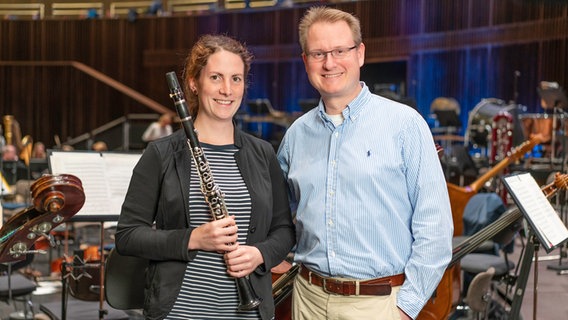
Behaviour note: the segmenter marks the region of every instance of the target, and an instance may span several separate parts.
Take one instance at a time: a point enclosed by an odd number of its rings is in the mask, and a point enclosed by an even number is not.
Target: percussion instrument
[[[482,157],[489,157],[489,153],[492,147],[492,136],[494,119],[501,114],[510,114],[513,120],[512,145],[517,145],[528,139],[523,133],[518,116],[526,107],[515,104],[508,104],[501,100],[493,98],[487,98],[478,103],[469,113],[468,122],[464,137],[464,145],[472,148],[482,150],[475,156]]]
[[[543,138],[543,143],[550,143],[552,139],[553,134],[553,130],[555,126],[553,122],[554,117],[550,114],[522,114],[518,116],[522,124],[523,134],[527,137],[533,134],[541,134]],[[558,115],[556,126],[556,128],[559,128],[560,115]]]
[[[534,157],[545,157],[556,158],[560,145],[560,141],[559,137],[563,136],[563,129],[566,125],[567,120],[565,114],[550,114],[545,113],[541,114],[525,114],[519,115],[519,120],[522,125],[523,133],[527,138],[539,134],[542,138],[542,154]]]

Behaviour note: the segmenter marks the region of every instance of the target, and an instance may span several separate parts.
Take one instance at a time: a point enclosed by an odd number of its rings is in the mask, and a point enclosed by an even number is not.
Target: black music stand
[[[549,200],[541,191],[538,185],[530,173],[523,173],[519,174],[514,174],[503,178],[503,181],[514,201],[528,222],[529,226],[528,231],[528,236],[529,242],[523,255],[523,259],[519,276],[517,280],[517,286],[510,312],[511,319],[517,319],[519,314],[532,261],[535,261],[534,272],[533,319],[536,319],[537,312],[538,280],[538,256],[539,248],[542,247],[549,253],[563,244],[568,240],[568,231],[556,213]]]

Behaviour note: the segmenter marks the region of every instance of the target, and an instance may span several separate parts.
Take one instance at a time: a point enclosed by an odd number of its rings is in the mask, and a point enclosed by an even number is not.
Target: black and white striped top
[[[243,312],[237,311],[239,301],[235,280],[227,274],[226,267],[222,254],[214,252],[198,251],[196,258],[191,262],[187,266],[181,289],[172,309],[165,319],[261,319],[258,310],[247,311]],[[236,221],[238,228],[238,243],[245,244],[251,210],[251,201],[249,193],[234,159],[234,155],[237,150],[235,145],[217,146],[202,144],[203,150],[206,156],[216,183],[225,194],[225,200],[229,213],[236,216]],[[210,211],[200,190],[199,178],[192,162],[191,179],[189,201],[191,226],[196,227],[212,220]]]

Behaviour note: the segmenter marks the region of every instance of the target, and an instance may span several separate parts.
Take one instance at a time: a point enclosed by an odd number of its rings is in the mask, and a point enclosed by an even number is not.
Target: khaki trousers
[[[321,287],[311,284],[302,277],[298,275],[294,281],[292,300],[292,320],[360,320],[365,319],[396,320],[400,320],[399,310],[396,304],[396,296],[401,287],[392,287],[392,293],[388,296],[347,296],[325,293]]]

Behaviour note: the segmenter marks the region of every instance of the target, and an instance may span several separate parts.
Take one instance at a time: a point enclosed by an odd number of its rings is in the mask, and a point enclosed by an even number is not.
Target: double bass
[[[454,227],[454,237],[463,234],[463,215],[465,207],[469,201],[481,188],[486,182],[505,169],[512,163],[520,158],[538,144],[542,142],[541,136],[533,136],[531,139],[524,142],[512,150],[510,155],[505,158],[469,185],[465,187],[461,187],[451,183],[447,183]],[[446,319],[451,311],[454,300],[453,293],[454,282],[459,288],[460,276],[459,264],[455,263],[447,268],[439,284],[433,297],[430,299],[422,310],[417,319],[422,320],[433,320]]]
[[[31,186],[31,192],[33,200],[33,205],[17,213],[9,219],[0,230],[0,263],[21,261],[30,253],[41,253],[41,251],[31,250],[33,244],[43,237],[47,238],[51,245],[55,246],[53,237],[50,233],[55,227],[66,221],[78,212],[85,202],[85,196],[80,179],[72,175],[64,174],[60,175],[45,175],[35,181]]]

